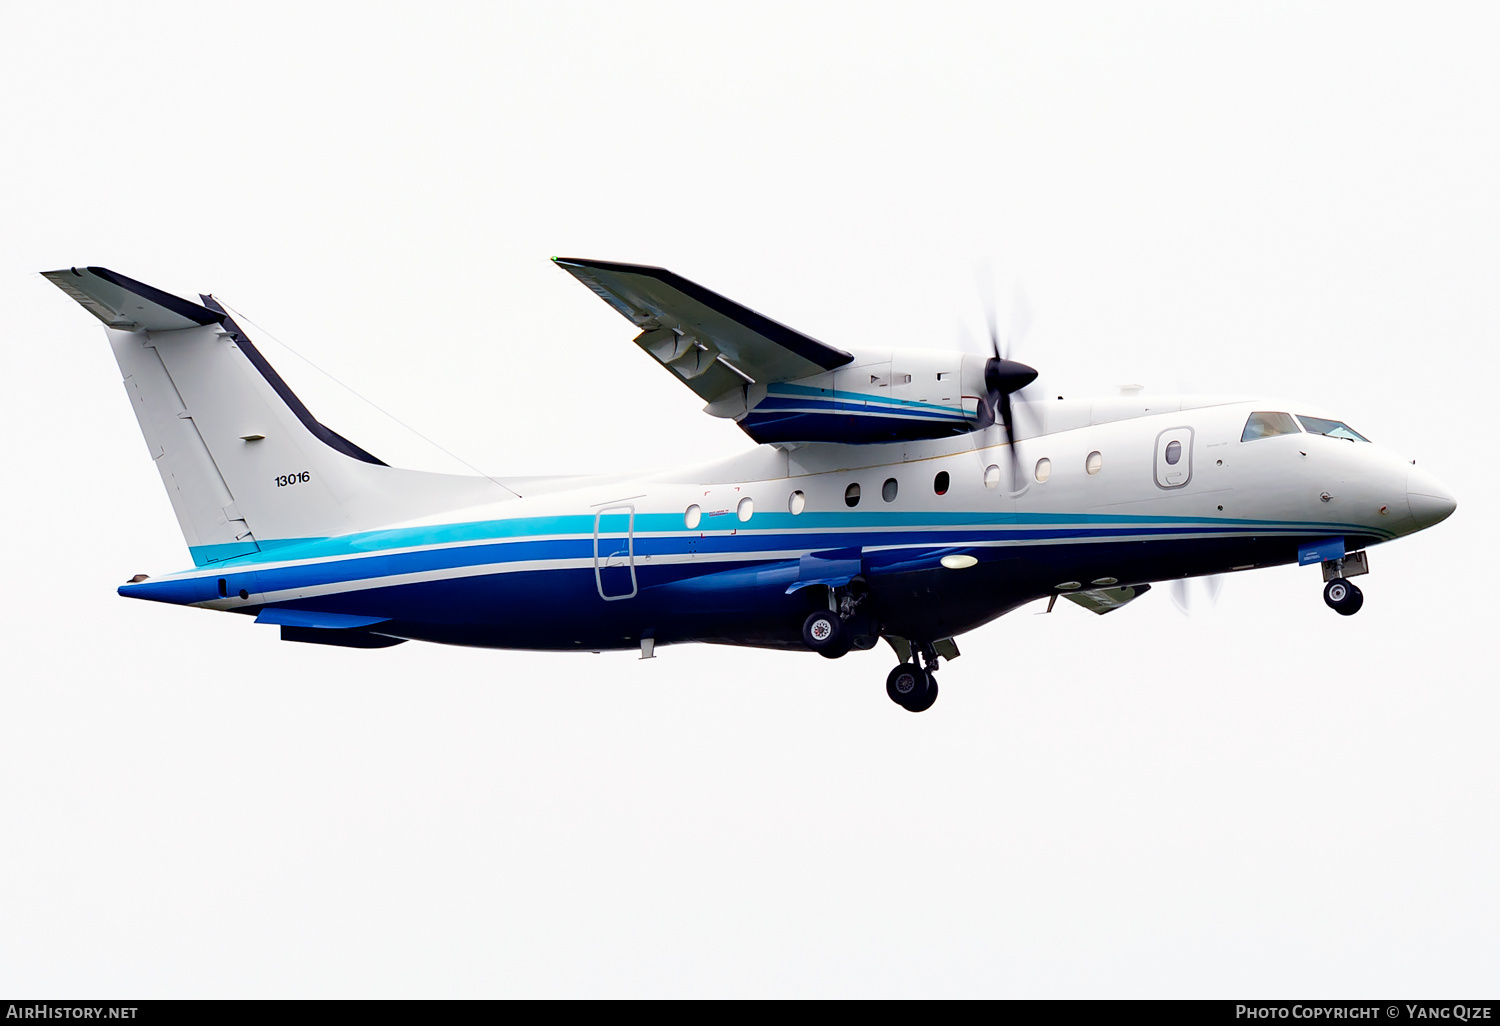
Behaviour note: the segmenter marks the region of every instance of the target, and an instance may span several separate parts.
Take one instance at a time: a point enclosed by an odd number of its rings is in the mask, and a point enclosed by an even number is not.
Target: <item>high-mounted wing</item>
[[[766,384],[808,377],[846,365],[854,359],[853,355],[800,333],[661,267],[554,257],[556,263],[576,277],[643,332],[633,341],[709,403],[740,387],[751,384]]]

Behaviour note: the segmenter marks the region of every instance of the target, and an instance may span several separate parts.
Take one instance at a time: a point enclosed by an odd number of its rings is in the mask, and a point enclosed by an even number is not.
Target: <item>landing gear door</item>
[[[1155,482],[1158,487],[1165,489],[1181,488],[1190,482],[1192,474],[1193,428],[1184,426],[1163,430],[1157,437],[1155,447]]]
[[[596,514],[594,529],[594,568],[598,592],[605,602],[633,598],[637,593],[633,545],[634,507],[631,503],[603,507]]]

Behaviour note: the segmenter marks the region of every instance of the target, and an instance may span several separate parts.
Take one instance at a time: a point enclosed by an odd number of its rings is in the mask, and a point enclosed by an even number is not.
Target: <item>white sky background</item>
[[[1493,420],[1500,269],[1500,17],[1492,5],[572,5],[256,8],[10,5],[0,17],[0,302],[5,312],[4,684],[0,686],[0,994],[47,996],[985,995],[990,996],[1485,996],[1500,984],[1500,777],[1488,557],[1496,497]],[[666,648],[658,658],[467,651],[413,643],[376,653],[287,645],[247,620],[118,599],[120,581],[189,563],[98,325],[35,271],[97,263],[185,296],[210,290],[265,330],[250,333],[322,418],[387,460],[454,466],[290,357],[266,331],[472,464],[494,473],[615,471],[718,458],[751,444],[630,345],[631,326],[547,259],[555,254],[661,264],[834,345],[957,345],[961,319],[977,326],[976,263],[1023,280],[1035,317],[1022,351],[1055,395],[1121,385],[1302,396],[1422,463],[1458,496],[1458,514],[1431,532],[1372,550],[1364,611],[1345,620],[1324,607],[1315,568],[1235,576],[1216,607],[1184,619],[1162,590],[1109,617],[1029,607],[964,637],[932,712],[908,716],[882,694],[889,649],[840,659],[705,647]]]

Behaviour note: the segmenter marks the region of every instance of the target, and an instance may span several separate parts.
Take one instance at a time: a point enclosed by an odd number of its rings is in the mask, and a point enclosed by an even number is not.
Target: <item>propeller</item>
[[[985,288],[981,277],[981,294],[985,302],[985,312],[992,357],[986,361],[984,372],[986,396],[979,408],[981,429],[998,422],[1003,426],[1010,451],[1012,491],[1019,489],[1021,480],[1020,458],[1016,445],[1014,417],[1011,397],[1036,379],[1039,373],[1030,366],[1007,357],[1024,335],[1030,322],[1030,308],[1019,285],[1015,287],[1011,311],[1011,325],[1002,348],[992,292]]]
[[[1178,610],[1185,616],[1191,616],[1196,611],[1212,606],[1216,603],[1224,582],[1224,576],[1219,574],[1195,578],[1178,578],[1172,582],[1171,597]]]

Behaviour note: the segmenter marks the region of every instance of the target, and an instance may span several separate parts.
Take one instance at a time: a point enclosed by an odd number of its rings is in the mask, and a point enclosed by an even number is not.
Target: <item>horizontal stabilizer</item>
[[[218,323],[221,316],[204,307],[101,267],[75,268],[41,273],[108,327],[121,330],[170,331]]]

